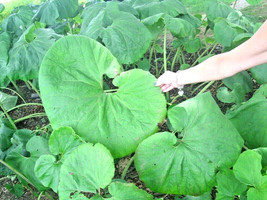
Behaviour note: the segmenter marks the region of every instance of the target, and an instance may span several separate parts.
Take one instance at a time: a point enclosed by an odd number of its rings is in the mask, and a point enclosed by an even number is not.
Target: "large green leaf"
[[[1,24],[4,31],[9,33],[16,37],[20,36],[27,28],[32,22],[33,12],[30,6],[22,6],[15,9],[13,14],[12,14],[3,20]]]
[[[78,6],[78,0],[50,0],[46,2],[43,2],[39,7],[33,18],[35,18],[39,19],[40,22],[50,25],[54,25],[59,17],[63,19],[71,18],[75,16],[77,12]]]
[[[58,189],[59,179],[59,175],[61,166],[68,154],[69,154],[78,146],[82,144],[82,142],[79,138],[75,133],[72,128],[68,127],[62,127],[57,130],[53,131],[49,139],[49,146],[50,152],[54,155],[44,155],[40,156],[38,160],[36,162],[34,170],[35,174],[43,185],[52,188],[56,193]]]
[[[47,140],[39,136],[33,136],[28,142],[26,146],[26,150],[32,155],[28,157],[23,156],[23,146],[21,143],[13,152],[9,153],[6,159],[6,162],[21,173],[31,181],[36,188],[40,191],[42,191],[46,189],[40,182],[33,172],[36,161],[40,155],[44,154],[48,154],[48,147]]]
[[[267,122],[267,101],[265,95],[262,94],[258,92],[256,92],[254,96],[251,99],[234,111],[227,114],[227,116],[236,128],[245,141],[245,145],[249,148],[267,147],[267,134],[266,136],[267,125],[266,120]]]
[[[247,71],[243,71],[231,77],[224,79],[223,78],[223,83],[229,88],[232,90],[233,90],[237,87],[234,85],[238,84],[241,85],[245,92],[246,93],[251,92],[253,89],[253,83]]]
[[[218,193],[216,195],[216,200],[223,200],[227,198],[232,200],[234,199],[236,195],[240,195],[247,190],[247,186],[236,179],[232,170],[227,169],[223,171],[218,173],[216,176],[217,188]]]
[[[246,94],[244,89],[240,84],[236,84],[235,83],[234,88],[232,91],[228,91],[228,88],[224,87],[219,88],[217,91],[216,95],[219,101],[226,103],[235,103],[239,105],[240,104],[245,101],[245,94]]]
[[[131,200],[135,199],[142,200],[153,200],[153,196],[152,195],[147,193],[143,190],[140,189],[133,184],[131,183],[126,183],[116,182],[112,182],[109,187],[109,191],[112,196],[111,198],[107,198],[107,200]]]
[[[3,151],[7,150],[8,148],[12,146],[11,139],[13,135],[16,130],[15,130],[10,127],[9,128],[9,123],[5,121],[2,121],[1,119],[0,124],[0,150]]]
[[[261,186],[262,181],[261,168],[262,170],[261,161],[261,155],[256,152],[252,150],[247,150],[241,154],[236,162],[233,167],[233,171],[236,178],[241,182],[247,185],[257,187]]]
[[[174,36],[181,38],[192,36],[195,32],[195,29],[193,25],[187,21],[183,19],[178,18],[174,18],[168,15],[165,15],[164,20],[166,27]]]
[[[71,18],[75,17],[76,14],[79,14],[77,13],[78,5],[78,0],[54,0],[57,5],[58,10],[60,18],[64,19]]]
[[[107,148],[100,144],[93,145],[89,143],[81,145],[72,152],[65,160],[61,168],[60,172],[59,195],[59,200],[66,200],[71,199],[71,193],[82,192],[89,192],[94,193],[101,188],[105,188],[111,181],[115,171],[113,158]]]
[[[149,48],[152,38],[151,34],[145,26],[133,15],[127,12],[120,11],[117,3],[113,2],[109,3],[100,3],[89,6],[83,11],[83,21],[81,29],[81,34],[88,36],[94,39],[100,39],[105,45],[119,61],[119,62],[124,64],[133,63],[139,60]]]
[[[260,147],[262,148],[252,149],[261,155],[262,157],[262,165],[263,167],[267,167],[267,147]]]
[[[6,158],[11,152],[16,151],[16,148],[21,145],[21,151],[22,155],[26,155],[27,154],[26,149],[26,144],[33,135],[32,136],[32,131],[26,129],[14,130],[11,127],[11,126],[7,120],[3,119],[1,119],[0,126],[0,159],[5,160]],[[6,175],[14,173],[12,172],[7,168],[1,164],[0,165],[0,174],[2,175]]]
[[[39,28],[39,26],[33,24],[27,29],[19,39],[13,46],[9,53],[9,62],[7,68],[8,72],[8,76],[13,80],[27,80],[34,79],[38,77],[39,68],[41,64],[43,58],[49,48],[55,41],[58,37],[52,29],[47,29]]]
[[[225,117],[221,112],[219,108],[209,93],[205,93],[182,103],[172,108],[168,112],[168,118],[172,126],[173,130],[179,131],[178,138],[173,134],[167,132],[155,134],[142,142],[137,148],[135,158],[135,165],[142,181],[151,189],[156,192],[172,194],[185,194],[198,195],[210,190],[215,184],[215,179],[216,169],[221,168],[227,168],[231,167],[238,157],[240,153],[243,144],[243,140],[230,122]]]
[[[57,4],[53,0],[51,1],[43,2],[39,7],[37,11],[33,17],[34,18],[38,19],[39,21],[48,25],[52,25],[56,23],[56,21],[59,17],[59,13],[58,11]]]
[[[232,27],[229,24],[226,19],[221,18],[215,21],[214,30],[214,35],[216,40],[223,45],[227,47],[230,47],[232,45],[233,41],[238,34],[238,32]]]
[[[1,45],[0,52],[0,87],[4,87],[8,85],[9,81],[7,75],[7,71],[6,67],[8,60],[8,54],[11,42],[10,39],[9,35],[5,32],[4,32],[0,34],[0,47]]]
[[[261,65],[260,65],[250,69],[252,75],[255,80],[260,84],[266,84],[267,82],[267,64],[263,64]]]
[[[18,97],[16,96],[9,95],[0,91],[0,105],[3,106],[4,109],[7,110],[8,110],[14,107],[14,105],[15,107],[18,99]]]
[[[155,39],[160,33],[161,35],[165,26],[174,36],[175,36],[179,38],[186,38],[194,35],[196,31],[195,30],[194,24],[187,20],[180,18],[175,18],[167,14],[159,13],[161,14],[154,15],[146,18],[142,20],[142,24],[143,22],[149,30]]]
[[[258,188],[250,188],[247,193],[247,200],[263,200],[267,199],[267,176],[263,176],[262,179],[262,185]]]
[[[122,157],[135,151],[136,147],[141,141],[154,133],[157,129],[157,124],[163,120],[166,114],[166,101],[159,88],[154,87],[153,83],[157,80],[150,73],[137,69],[122,73],[113,80],[113,84],[118,87],[117,91],[113,93],[103,90],[103,75],[113,78],[120,73],[121,66],[108,50],[100,44],[89,38],[82,36],[68,36],[58,41],[48,52],[41,66],[39,83],[44,106],[49,119],[54,129],[64,126],[71,126],[77,134],[87,141],[104,144],[111,152],[115,158]]]
[[[226,18],[230,13],[234,11],[230,6],[218,0],[205,0],[205,12],[209,20],[213,21],[219,17]]]
[[[133,8],[134,8],[138,11],[140,19],[142,19],[161,13],[168,14],[172,16],[173,17],[175,17],[181,14],[187,14],[187,11],[185,6],[178,0],[163,0],[165,1],[157,0],[130,0],[129,2]]]
[[[247,199],[250,200],[263,200],[267,198],[267,176],[262,176],[261,172],[262,168],[261,163],[261,155],[260,155],[256,152],[252,150],[247,150],[241,154],[237,161],[233,167],[233,171],[235,176],[239,181],[251,186],[247,193]]]

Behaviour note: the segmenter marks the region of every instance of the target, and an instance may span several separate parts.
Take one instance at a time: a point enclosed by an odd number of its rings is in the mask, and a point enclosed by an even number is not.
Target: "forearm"
[[[253,37],[241,45],[232,50],[232,51],[214,56],[196,66],[180,72],[178,76],[178,81],[179,85],[184,85],[192,83],[223,79],[234,75],[239,72],[267,62],[267,20],[260,29],[255,33]]]

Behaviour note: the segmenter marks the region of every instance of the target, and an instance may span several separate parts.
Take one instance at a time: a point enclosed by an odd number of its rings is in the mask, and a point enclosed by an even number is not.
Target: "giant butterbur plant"
[[[151,34],[148,30],[135,16],[136,13],[132,14],[133,10],[128,7],[122,6],[116,2],[112,2],[108,3],[99,3],[93,4],[85,8],[82,15],[83,19],[81,30],[81,34],[85,35],[97,40],[101,41],[112,53],[116,57],[120,63],[126,64],[133,63],[139,60],[149,48],[152,38]],[[125,9],[127,7],[130,12],[126,12]]]
[[[111,151],[112,155],[116,158],[122,157],[134,152],[138,144],[144,139],[156,132],[158,128],[157,124],[165,119],[166,111],[166,101],[159,88],[154,87],[155,77],[148,72],[136,69],[131,71],[121,72],[121,67],[116,58],[106,48],[96,41],[84,36],[67,36],[57,42],[50,48],[43,61],[40,71],[40,87],[43,103],[47,114],[53,128],[58,128],[62,126],[71,126],[76,132],[79,135],[87,141],[94,143],[98,142],[103,144]],[[103,78],[104,74],[113,80],[113,84],[118,89],[105,90]]]

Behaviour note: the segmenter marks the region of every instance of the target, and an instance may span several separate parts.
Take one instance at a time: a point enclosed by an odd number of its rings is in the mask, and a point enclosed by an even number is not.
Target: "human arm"
[[[267,21],[266,21],[255,34],[248,40],[231,51],[214,56],[199,64],[194,67],[176,73],[168,71],[161,76],[159,78],[156,83],[156,86],[160,86],[163,92],[167,92],[176,87],[181,86],[188,84],[207,81],[223,79],[234,75],[239,72],[267,62]]]

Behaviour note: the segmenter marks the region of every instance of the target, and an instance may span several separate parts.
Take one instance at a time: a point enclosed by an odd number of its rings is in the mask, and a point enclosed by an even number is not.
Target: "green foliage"
[[[262,168],[261,163],[261,156],[253,150],[249,150],[242,153],[233,167],[233,171],[236,178],[241,182],[247,185],[252,186],[248,191],[247,194],[247,199],[249,200],[262,199],[266,199],[267,197],[267,176],[262,176],[261,171]]]
[[[100,44],[93,40],[82,36],[68,36],[58,41],[48,52],[42,64],[40,74],[40,88],[42,95],[43,103],[50,121],[54,129],[64,126],[71,126],[75,131],[79,135],[84,139],[93,143],[99,142],[107,147],[115,158],[122,157],[134,152],[138,144],[157,130],[157,123],[161,122],[164,118],[166,113],[166,102],[159,88],[154,87],[155,78],[150,73],[135,69],[124,73],[120,73],[121,67],[117,61],[107,49]],[[113,81],[113,85],[119,88],[113,93],[103,90],[103,75],[105,74],[110,78],[116,77]],[[56,62],[58,67],[54,67]]]
[[[215,102],[209,93],[205,93],[175,106],[168,111],[168,117],[173,129],[178,132],[178,138],[173,134],[166,132],[156,134],[143,141],[137,148],[135,156],[135,165],[142,181],[153,191],[162,193],[175,194],[186,194],[199,195],[211,189],[215,184],[215,179],[216,169],[221,168],[226,168],[231,167],[237,158],[241,150],[243,143],[242,139],[232,125],[223,115],[217,106]]]
[[[59,194],[60,199],[65,200],[69,199],[70,193],[78,191],[81,191],[94,193],[101,188],[105,188],[111,181],[115,171],[113,158],[107,148],[100,144],[93,145],[88,143],[80,146],[71,153],[65,160],[61,167],[60,173]],[[86,179],[83,177],[88,177]]]
[[[0,105],[3,106],[4,109],[7,110],[8,110],[14,107],[15,106],[16,106],[18,98],[19,97],[15,96],[9,95],[0,91]]]
[[[86,8],[83,12],[83,21],[81,29],[81,34],[91,37],[91,38],[101,40],[105,45],[118,60],[121,63],[126,64],[133,63],[139,60],[149,48],[152,38],[149,32],[145,26],[132,14],[127,12],[121,11],[118,3],[113,2],[111,3],[100,3],[91,5]]]
[[[51,1],[47,1],[42,3],[39,7],[33,18],[35,18],[39,21],[48,25],[54,25],[59,17],[62,19],[74,18],[77,13],[78,7],[78,0],[53,0]]]
[[[9,49],[11,44],[9,35],[5,32],[4,32],[0,34],[0,47],[1,45],[0,52],[0,87],[4,87],[8,85],[9,81],[7,77],[7,72],[6,67],[8,60],[8,55]]]
[[[20,184],[10,185],[12,184],[6,184],[4,185],[7,190],[11,193],[17,196],[18,198],[22,197],[22,196],[24,193],[24,189],[22,185]]]
[[[232,170],[227,169],[225,170],[220,172],[216,175],[217,189],[218,193],[216,195],[216,200],[234,199],[236,195],[239,196],[247,190],[247,186],[236,179]]]
[[[266,84],[267,82],[267,64],[264,64],[257,66],[251,69],[250,70],[251,73],[253,78],[260,84]]]
[[[236,128],[245,141],[245,145],[250,148],[266,147],[267,143],[266,130],[267,130],[266,117],[267,107],[266,92],[265,94],[261,92],[256,92],[252,98],[237,109],[234,111],[227,114],[227,116]],[[266,89],[267,85],[263,85]]]
[[[70,154],[75,148],[81,144],[82,144],[82,142],[75,133],[72,128],[66,127],[62,127],[52,133],[49,139],[49,148],[52,155],[43,155],[39,157],[35,165],[35,166],[34,170],[35,174],[44,186],[52,188],[56,193],[58,189],[59,178],[59,174],[61,166],[68,154]]]
[[[50,47],[55,41],[58,37],[52,29],[44,29],[39,27],[42,25],[36,24],[38,25],[33,24],[21,35],[18,41],[14,44],[9,53],[9,62],[7,66],[8,76],[13,80],[25,80],[25,81],[37,78],[38,76],[40,66],[44,56]]]

